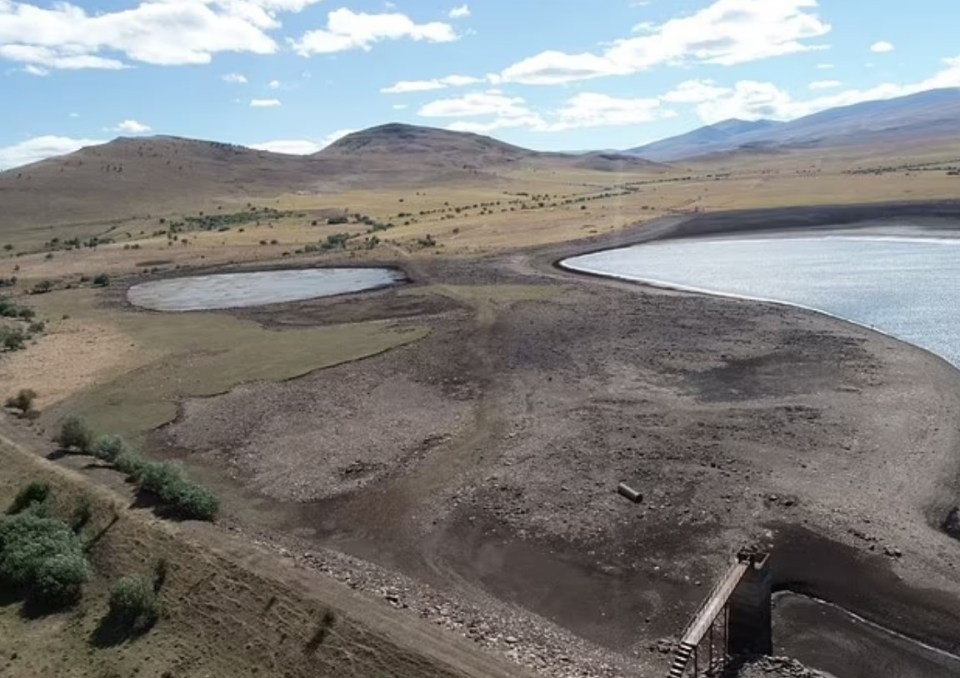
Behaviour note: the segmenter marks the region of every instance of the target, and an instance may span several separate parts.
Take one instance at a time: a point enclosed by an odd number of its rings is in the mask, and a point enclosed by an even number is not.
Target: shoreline
[[[585,247],[558,247],[534,259],[534,266],[546,267],[565,276],[630,287],[645,294],[708,297],[727,300],[750,307],[775,307],[822,319],[831,324],[856,328],[892,342],[901,352],[921,354],[933,359],[948,378],[960,383],[960,366],[931,350],[871,326],[823,310],[785,301],[734,294],[652,280],[639,280],[624,276],[600,274],[566,265],[566,260],[602,251],[688,239],[719,241],[792,237],[811,238],[833,236],[947,239],[960,243],[960,202],[896,205],[896,217],[876,218],[878,206],[830,208],[790,208],[695,215],[686,219],[664,218],[590,243]],[[870,581],[845,588],[835,581],[838,573],[828,573],[824,579],[816,572],[801,574],[803,567],[790,567],[785,581],[778,582],[778,588],[819,600],[911,641],[954,656],[960,648],[960,639],[933,621],[946,610],[933,611],[928,608],[933,592],[914,579],[912,585],[886,566],[868,575],[869,566],[856,550],[843,554],[838,551],[850,548],[839,535],[820,528],[810,535],[817,541],[829,542],[826,549],[845,571],[858,571]],[[926,497],[925,524],[950,540],[930,518],[929,511],[939,508],[936,496]],[[895,598],[901,613],[913,607],[913,620],[884,609],[884,601]],[[960,447],[954,444],[953,455],[955,468]],[[795,553],[786,556],[799,562],[803,554]],[[872,586],[873,601],[862,594]],[[956,484],[958,477],[936,480]],[[839,212],[843,213],[839,223],[833,223]],[[785,526],[787,534],[793,532],[793,526]],[[903,224],[909,218],[917,224]],[[954,502],[960,501],[960,495],[955,494]],[[938,214],[929,216],[927,209]],[[726,225],[722,231],[716,224]]]

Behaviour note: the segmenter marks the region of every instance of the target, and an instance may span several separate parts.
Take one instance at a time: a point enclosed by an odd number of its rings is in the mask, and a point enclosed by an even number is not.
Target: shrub
[[[78,417],[74,416],[70,416],[62,422],[60,432],[54,440],[65,449],[75,449],[81,452],[88,452],[92,447],[94,434],[85,421]]]
[[[180,468],[168,463],[144,463],[137,478],[141,490],[151,493],[175,516],[186,519],[212,520],[218,511],[219,501],[210,491],[185,478]]]
[[[127,625],[137,632],[141,632],[150,628],[158,619],[160,612],[160,606],[155,592],[151,584],[146,578],[139,576],[125,576],[118,580],[112,587],[109,600],[109,614],[112,619]]]
[[[143,470],[147,463],[139,454],[131,450],[125,450],[117,456],[114,462],[114,466],[120,471],[132,477],[137,478]]]
[[[82,542],[63,521],[26,512],[0,518],[0,580],[13,587],[24,591],[35,601],[46,604],[65,604],[73,602],[79,597],[82,584],[89,578],[90,569],[82,548]]]
[[[12,328],[0,326],[0,348],[10,351],[14,351],[24,349],[27,337],[25,333],[20,328]]]
[[[109,286],[110,282],[110,278],[108,274],[102,273],[93,278],[92,284],[96,287],[104,287]]]
[[[9,398],[6,402],[6,407],[20,410],[24,414],[32,409],[34,401],[37,396],[36,392],[30,389],[21,389],[16,396]]]
[[[17,514],[35,504],[45,503],[50,493],[50,488],[49,484],[44,482],[34,481],[27,485],[19,491],[7,512],[9,514]]]
[[[97,458],[112,464],[116,462],[121,455],[130,451],[126,443],[122,437],[115,435],[111,436],[100,436],[94,442],[90,450],[93,456]]]
[[[51,291],[53,285],[51,281],[47,280],[43,280],[35,284],[32,289],[32,293],[38,294],[42,294]]]

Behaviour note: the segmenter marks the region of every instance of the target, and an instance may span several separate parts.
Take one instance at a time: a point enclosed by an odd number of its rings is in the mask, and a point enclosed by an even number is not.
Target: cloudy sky
[[[960,84],[959,0],[475,0],[466,4],[436,0],[85,0],[81,2],[0,0],[0,169],[120,136],[167,134],[225,141],[292,153],[313,152],[343,133],[393,120],[483,133],[544,151],[629,147],[732,117],[790,119],[833,106]]]

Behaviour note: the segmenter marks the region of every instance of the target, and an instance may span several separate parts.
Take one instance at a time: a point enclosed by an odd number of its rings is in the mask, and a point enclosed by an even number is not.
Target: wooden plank
[[[738,562],[733,564],[711,593],[699,610],[683,635],[681,642],[693,646],[697,646],[706,634],[717,617],[723,610],[734,591],[751,565],[749,562]]]

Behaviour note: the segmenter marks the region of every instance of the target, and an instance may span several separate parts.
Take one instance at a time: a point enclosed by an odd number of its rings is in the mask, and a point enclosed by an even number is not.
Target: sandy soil
[[[673,292],[566,273],[552,267],[554,260],[574,253],[670,234],[688,236],[728,229],[773,230],[921,215],[960,216],[956,202],[931,209],[914,206],[774,211],[663,221],[645,229],[567,246],[480,259],[406,262],[411,278],[443,293],[421,316],[435,328],[426,340],[373,358],[270,387],[259,386],[187,404],[177,422],[153,436],[154,453],[183,458],[225,495],[229,524],[335,569],[324,548],[373,563],[375,571],[352,582],[380,594],[392,571],[402,575],[388,595],[442,625],[456,618],[460,632],[552,675],[662,673],[668,656],[649,649],[657,639],[678,633],[732,552],[746,541],[765,540],[776,548],[778,587],[808,591],[939,647],[953,646],[960,626],[960,545],[937,529],[947,507],[960,496],[960,375],[938,358],[884,336],[816,314],[787,307]],[[393,317],[410,313],[409,296],[394,291],[351,302],[310,303],[300,318],[293,304],[249,315],[266,324],[336,322],[340,314]],[[496,298],[496,289],[507,284],[551,288],[556,294]],[[620,480],[628,480],[645,494],[641,505],[630,504],[614,493]],[[463,285],[490,286],[489,298],[456,294]],[[420,604],[426,595],[442,597],[443,603]]]

